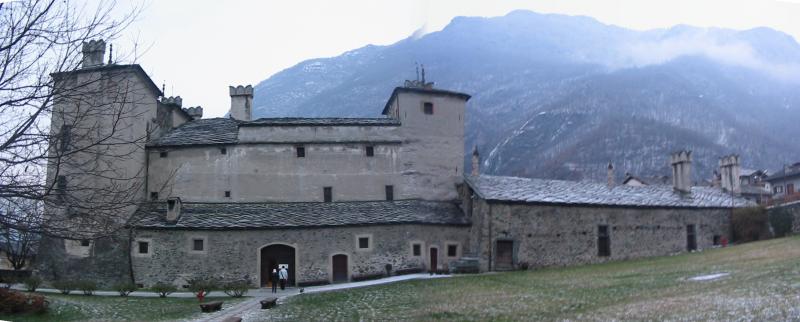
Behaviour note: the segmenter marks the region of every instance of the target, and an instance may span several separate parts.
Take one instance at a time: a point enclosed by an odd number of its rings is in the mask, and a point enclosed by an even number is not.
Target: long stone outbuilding
[[[254,287],[271,284],[270,271],[286,265],[293,285],[322,284],[410,272],[447,269],[471,259],[478,261],[480,271],[588,263],[661,255],[710,247],[730,236],[730,209],[749,205],[747,201],[715,188],[691,187],[691,153],[679,152],[670,157],[675,185],[637,187],[483,175],[479,171],[479,154],[474,152],[471,175],[464,170],[464,127],[468,94],[438,89],[423,80],[410,81],[392,91],[380,118],[252,118],[252,86],[231,87],[231,117],[203,119],[201,107],[182,108],[180,97],[165,98],[138,65],[104,65],[100,64],[57,76],[60,82],[76,82],[110,72],[131,71],[115,76],[139,85],[141,103],[129,104],[141,117],[134,117],[132,130],[113,135],[147,137],[146,145],[130,145],[131,161],[122,165],[130,172],[140,168],[145,173],[135,194],[136,206],[118,216],[125,229],[104,237],[45,238],[42,242],[38,273],[48,280],[91,278],[107,285],[128,280],[146,287],[162,281],[184,287],[191,279],[208,278],[249,281]],[[81,183],[79,171],[50,171],[47,179],[67,185]],[[67,197],[48,205],[51,216],[72,218]],[[56,112],[73,108],[68,101],[57,101]],[[53,131],[65,131],[54,122]]]

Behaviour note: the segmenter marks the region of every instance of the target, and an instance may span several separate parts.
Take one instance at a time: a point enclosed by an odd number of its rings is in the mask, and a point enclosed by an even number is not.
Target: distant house
[[[762,204],[771,200],[772,194],[771,184],[765,180],[768,178],[768,171],[761,169],[746,169],[742,168],[740,174],[741,196],[749,200]]]
[[[789,166],[786,166],[782,169],[769,176],[765,179],[772,186],[772,195],[773,199],[782,199],[787,201],[800,199],[800,193],[798,193],[798,187],[800,187],[800,161]]]

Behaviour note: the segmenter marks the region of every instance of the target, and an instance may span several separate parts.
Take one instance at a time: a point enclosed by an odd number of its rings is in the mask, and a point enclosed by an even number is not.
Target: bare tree
[[[19,200],[15,201],[5,200],[2,205],[3,216],[6,216],[7,221],[12,221],[16,227],[23,227],[21,228],[13,228],[8,225],[0,226],[0,241],[6,253],[6,257],[14,270],[20,270],[26,267],[34,257],[41,236],[36,232],[37,228],[41,226],[41,222],[43,218],[43,206],[41,202],[34,200]]]
[[[21,220],[7,213],[0,215],[0,227],[11,231],[40,233],[77,239],[99,237],[120,227],[124,220],[120,214],[128,213],[140,199],[143,183],[144,169],[131,169],[130,162],[141,155],[150,129],[138,131],[145,113],[138,106],[145,97],[130,79],[131,68],[111,68],[117,65],[110,59],[106,65],[101,50],[99,60],[87,60],[85,53],[97,49],[101,43],[95,39],[113,40],[119,38],[121,32],[135,20],[142,7],[135,7],[120,16],[116,14],[114,1],[101,1],[92,6],[66,0],[24,0],[0,3],[0,198],[23,207],[23,203],[40,202],[48,213],[44,220]]]

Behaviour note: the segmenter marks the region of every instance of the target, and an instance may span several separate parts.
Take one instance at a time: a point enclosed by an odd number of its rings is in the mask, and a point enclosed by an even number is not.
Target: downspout
[[[493,216],[492,207],[491,203],[487,202],[489,213],[488,219],[489,221],[489,247],[490,245],[489,252],[489,271],[492,271],[493,263],[493,250],[494,246],[493,233]]]

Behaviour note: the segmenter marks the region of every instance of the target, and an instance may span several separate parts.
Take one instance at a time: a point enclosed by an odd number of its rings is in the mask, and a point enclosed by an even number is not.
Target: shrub
[[[188,281],[188,289],[197,297],[199,293],[204,293],[201,295],[205,296],[209,293],[220,288],[219,283],[215,279],[209,278],[196,278]]]
[[[70,294],[72,290],[76,288],[75,282],[69,281],[56,281],[52,283],[52,284],[54,288],[58,289],[61,293],[66,295]]]
[[[18,283],[18,278],[17,278],[14,276],[5,276],[0,282],[2,282],[2,288],[9,289],[15,284]]]
[[[117,292],[118,292],[120,296],[125,297],[127,296],[134,291],[136,291],[138,288],[135,284],[130,282],[125,282],[127,283],[120,283],[113,286],[113,289]]]
[[[32,292],[36,291],[41,284],[42,283],[42,279],[38,277],[35,276],[31,276],[23,280],[25,287],[28,292]]]
[[[529,268],[529,263],[524,261],[518,263],[518,266],[520,270],[528,270]]]
[[[770,225],[774,233],[775,237],[783,237],[788,235],[792,233],[793,219],[793,214],[785,208],[774,208],[768,212]]]
[[[97,289],[97,284],[93,281],[85,280],[81,280],[76,283],[76,288],[81,291],[82,291],[84,295],[90,296],[94,294],[94,293]]]
[[[746,242],[767,239],[770,237],[768,222],[768,216],[766,210],[762,207],[752,207],[748,208],[744,208],[734,209],[732,215],[732,221],[733,239],[738,242]]]
[[[246,281],[234,281],[224,285],[223,289],[226,295],[237,298],[241,297],[247,293],[249,289],[249,283]]]
[[[176,291],[177,289],[174,285],[166,283],[159,282],[152,286],[151,289],[154,292],[160,296],[158,297],[164,298],[168,295]]]
[[[17,291],[6,289],[0,289],[0,313],[44,313],[47,309],[49,302],[47,302],[44,296],[36,294],[25,294]]]

